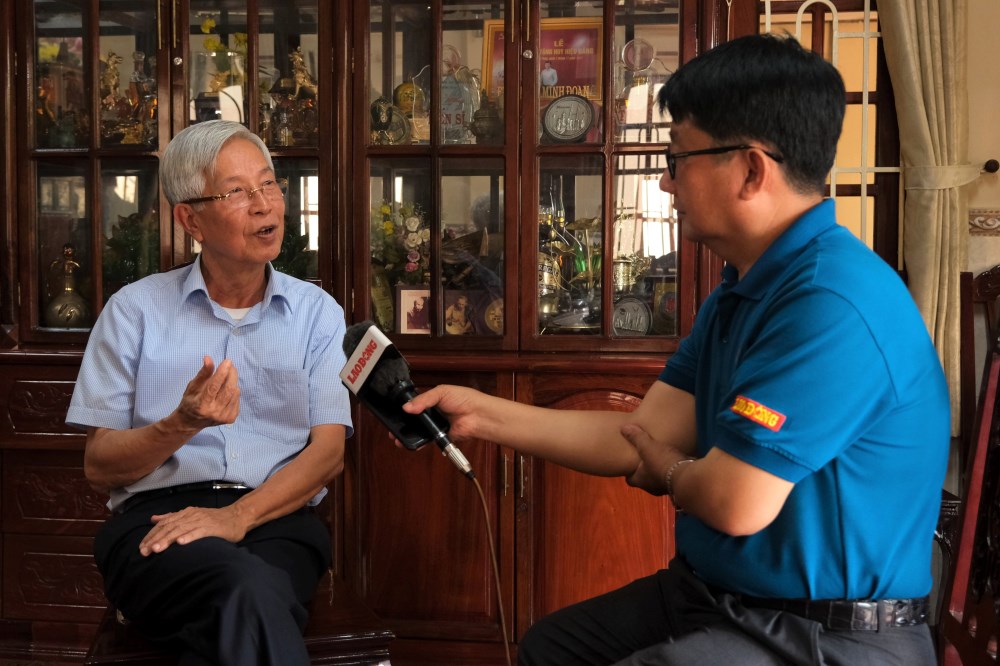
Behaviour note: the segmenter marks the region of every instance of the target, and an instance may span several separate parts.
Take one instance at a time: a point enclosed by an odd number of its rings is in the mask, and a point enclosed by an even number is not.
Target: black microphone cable
[[[500,576],[496,552],[496,546],[492,531],[486,499],[478,479],[473,475],[467,475],[473,482],[478,492],[481,501],[487,533],[489,550],[497,593],[497,605],[500,621],[504,647],[504,653],[506,660],[507,666],[511,666],[509,639],[504,610],[502,590],[500,582]]]

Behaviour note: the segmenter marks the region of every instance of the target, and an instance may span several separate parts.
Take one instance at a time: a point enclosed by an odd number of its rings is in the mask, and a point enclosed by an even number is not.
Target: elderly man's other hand
[[[174,544],[184,545],[205,537],[219,537],[235,544],[243,539],[247,530],[239,516],[239,512],[233,505],[221,508],[189,507],[177,512],[151,516],[154,526],[141,542],[139,548],[143,556],[161,552]]]
[[[177,410],[178,416],[189,426],[198,430],[213,426],[233,423],[239,414],[240,404],[240,393],[237,370],[229,359],[223,360],[216,371],[212,358],[206,355],[203,360],[203,366],[192,380],[188,383]]]

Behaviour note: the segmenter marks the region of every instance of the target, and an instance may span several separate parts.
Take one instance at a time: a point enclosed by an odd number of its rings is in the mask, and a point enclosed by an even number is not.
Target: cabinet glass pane
[[[131,145],[151,147],[157,144],[157,122],[156,55],[158,44],[158,29],[156,0],[135,0],[124,6],[119,2],[100,2],[100,33],[98,45],[101,62],[100,83],[100,140],[102,146]]]
[[[217,119],[231,120],[247,125],[247,10],[241,3],[228,3],[220,7],[218,0],[190,0],[189,20],[190,24],[188,65],[189,119],[190,124]]]
[[[503,203],[504,187],[502,158],[478,159],[442,159],[441,170],[441,220],[442,228],[441,261],[444,307],[443,331],[445,335],[502,335],[504,322],[503,304],[504,218]]]
[[[88,184],[86,162],[81,160],[61,161],[40,161],[37,165],[37,264],[39,268],[38,285],[40,326],[63,329],[87,329],[93,324],[94,300],[91,217],[86,193]]]
[[[35,146],[41,148],[69,148],[86,147],[92,118],[89,101],[92,96],[90,83],[84,69],[84,49],[83,14],[78,4],[39,1],[34,3],[35,65],[34,80],[38,83],[34,92],[33,134]]]
[[[159,271],[160,239],[158,207],[159,201],[158,166],[155,160],[129,160],[128,166],[106,162],[102,164],[100,199],[102,215],[102,238],[103,300],[106,304],[108,298],[122,287],[143,277]]]
[[[432,322],[431,294],[432,200],[430,165],[426,159],[377,159],[370,162],[370,196],[371,310],[373,318],[383,330],[401,333],[430,334]]]
[[[612,47],[615,141],[633,143],[668,142],[669,118],[660,115],[656,105],[656,96],[661,86],[679,65],[679,7],[677,3],[658,3],[655,7],[639,0],[626,0],[616,5],[615,16],[614,41]]]
[[[369,80],[370,140],[373,145],[393,145],[415,143],[428,143],[430,139],[431,89],[432,76],[431,59],[433,30],[427,4],[396,3],[373,0],[370,7]]]
[[[539,332],[545,334],[599,334],[601,330],[601,273],[603,224],[602,171],[603,159],[599,156],[553,156],[541,158],[539,168],[539,232],[537,308]]]
[[[492,41],[491,46],[496,49],[502,68],[503,56],[503,13],[499,3],[478,2],[466,0],[446,0],[443,4],[444,19],[441,28],[441,98],[440,133],[442,144],[496,144],[502,141],[502,123],[494,110],[492,122],[482,121],[473,132],[473,120],[481,105],[482,71],[485,39],[499,30],[499,38]]]
[[[678,228],[672,205],[672,196],[659,188],[660,178],[665,168],[665,156],[658,154],[626,155],[617,157],[614,181],[615,202],[611,253],[614,309],[612,317],[613,335],[621,337],[651,335],[677,336],[676,296]]]
[[[269,147],[307,146],[318,147],[318,33],[319,21],[317,0],[264,0],[261,4],[258,62],[258,84],[260,92],[259,117],[259,132]]]
[[[285,198],[285,228],[280,254],[273,264],[276,269],[304,280],[318,280],[319,217],[319,175],[318,162],[314,159],[297,159],[283,158],[275,160],[275,167],[278,177],[287,179],[288,187]]]
[[[593,0],[572,2],[555,0],[540,3],[540,20],[537,29],[537,52],[534,59],[537,69],[541,139],[542,144],[601,141],[600,121],[603,102],[603,2]]]

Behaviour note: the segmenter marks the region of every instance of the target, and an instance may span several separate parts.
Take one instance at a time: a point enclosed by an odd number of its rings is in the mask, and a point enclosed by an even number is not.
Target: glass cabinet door
[[[34,223],[29,238],[35,238],[30,260],[35,278],[24,319],[30,323],[27,338],[42,338],[88,331],[106,300],[122,286],[160,269],[161,257],[159,206],[156,159],[151,155],[161,144],[156,74],[163,29],[156,0],[136,0],[126,5],[108,0],[72,3],[40,0],[29,4],[32,28],[29,63],[32,111],[26,150],[34,196],[21,201],[21,211]],[[85,30],[96,14],[97,30]]]
[[[18,0],[32,27],[23,42],[25,83],[19,95],[29,110],[27,131],[21,137],[21,165],[29,175],[28,196],[17,198],[31,284],[20,304],[23,340],[81,342],[109,297],[127,284],[189,258],[198,250],[173,223],[169,207],[160,192],[158,158],[174,133],[193,123],[214,119],[235,120],[261,136],[271,149],[278,176],[288,179],[286,231],[276,267],[297,277],[321,283],[320,244],[329,232],[321,230],[320,205],[330,205],[332,186],[320,179],[321,112],[331,112],[321,104],[320,27],[326,19],[318,0],[249,0],[233,2],[194,0],[165,3],[158,0]]]
[[[358,239],[369,247],[368,293],[362,315],[374,318],[386,331],[433,337],[460,335],[488,346],[490,338],[501,338],[503,347],[544,350],[662,349],[664,339],[677,337],[677,268],[681,249],[670,197],[658,189],[671,123],[657,108],[656,95],[679,61],[679,3],[572,1],[516,2],[518,25],[512,36],[507,3],[441,0],[419,5],[404,0],[371,0],[359,25],[366,26],[368,67],[363,84],[355,86],[358,113],[367,123],[365,156],[357,162],[369,194],[369,231]],[[429,311],[427,329],[410,329],[403,314],[418,305]],[[477,206],[488,208],[496,223],[486,233],[475,220]],[[471,326],[454,317],[456,304],[472,314]]]
[[[400,1],[372,1],[368,7],[367,26],[368,67],[357,103],[367,123],[367,152],[361,165],[367,178],[369,231],[365,239],[369,252],[367,315],[388,332],[422,338],[462,336],[463,344],[499,346],[510,331],[505,319],[508,292],[504,277],[508,228],[504,218],[507,176],[516,164],[516,147],[505,146],[504,104],[503,71],[507,48],[503,4],[471,0],[438,0],[429,6]],[[491,89],[483,82],[484,67],[495,82]]]
[[[526,106],[537,125],[536,142],[524,148],[535,156],[522,162],[537,164],[534,188],[537,195],[537,284],[521,293],[534,301],[534,322],[525,322],[524,347],[540,349],[612,349],[616,339],[629,339],[628,348],[645,348],[636,341],[677,336],[677,272],[679,244],[671,197],[658,187],[665,164],[663,151],[669,140],[669,118],[660,114],[655,96],[679,62],[678,4],[623,0],[610,7],[590,0],[577,2],[540,2],[538,16],[526,39],[532,64],[526,68],[524,88],[538,94],[526,96]]]

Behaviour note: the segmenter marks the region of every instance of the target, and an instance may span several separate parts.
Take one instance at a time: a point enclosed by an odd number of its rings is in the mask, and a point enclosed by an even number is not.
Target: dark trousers
[[[329,532],[312,510],[304,509],[262,525],[235,544],[214,536],[183,545],[174,544],[160,553],[142,557],[138,545],[151,528],[150,516],[176,511],[190,506],[221,507],[235,502],[242,492],[231,490],[204,490],[161,497],[138,503],[125,512],[111,517],[101,528],[95,541],[95,560],[103,576],[107,598],[146,636],[178,654],[179,664],[215,664],[240,666],[268,664],[285,666],[310,663],[301,635],[308,619],[307,606],[332,558]]]
[[[936,661],[928,625],[893,628],[877,631],[831,631],[816,622],[782,611],[744,607],[734,595],[710,591],[681,560],[674,560],[667,569],[611,592],[557,611],[535,623],[518,645],[518,661],[521,666],[575,666],[579,665],[654,666],[695,666],[720,664],[727,666],[933,666]]]

